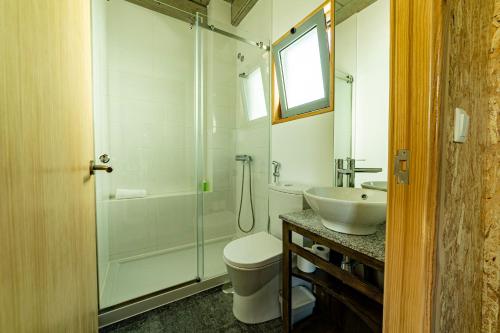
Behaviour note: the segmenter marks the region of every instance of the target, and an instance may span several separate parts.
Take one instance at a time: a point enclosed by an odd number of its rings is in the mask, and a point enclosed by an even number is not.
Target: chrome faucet
[[[274,183],[277,184],[279,183],[280,171],[281,163],[280,163],[276,161],[272,161],[273,169]]]
[[[377,173],[382,172],[382,168],[356,168],[355,165],[356,160],[348,157],[345,159],[335,159],[335,185],[338,187],[343,187],[343,181],[344,175],[348,175],[347,176],[348,187],[355,187],[355,173]],[[344,166],[344,162],[346,162],[346,166]]]

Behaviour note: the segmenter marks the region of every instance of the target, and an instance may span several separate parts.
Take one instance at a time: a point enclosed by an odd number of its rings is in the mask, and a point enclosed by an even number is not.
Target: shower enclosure
[[[246,232],[255,218],[254,231],[266,230],[268,216],[267,195],[269,148],[269,39],[253,39],[250,34],[225,22],[219,22],[198,14],[194,16],[191,24],[123,0],[93,0],[93,41],[95,162],[112,166],[113,172],[96,174],[99,304],[103,313],[153,297],[213,280],[219,283],[227,279],[222,250],[227,243],[242,233],[237,227],[237,214],[240,202],[242,175],[234,155],[245,154],[252,156],[253,216],[250,204],[247,177],[241,209],[241,224]],[[225,1],[213,0],[219,18],[228,13]]]

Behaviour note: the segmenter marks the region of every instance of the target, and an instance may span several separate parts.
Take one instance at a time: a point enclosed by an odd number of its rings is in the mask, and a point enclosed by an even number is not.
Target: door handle
[[[95,171],[105,171],[106,173],[110,173],[114,170],[113,169],[111,166],[105,165],[96,165],[93,159],[90,162],[89,171],[90,175],[94,175],[95,173]]]

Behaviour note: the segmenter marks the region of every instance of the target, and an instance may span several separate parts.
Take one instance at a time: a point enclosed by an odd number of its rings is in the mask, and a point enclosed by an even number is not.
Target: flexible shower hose
[[[255,219],[253,203],[252,194],[252,184],[251,165],[250,161],[248,161],[249,171],[249,187],[250,201],[252,217],[252,224],[250,228],[246,230],[242,228],[241,223],[241,214],[243,198],[244,191],[245,171],[245,162],[242,163],[242,178],[241,189],[240,202],[238,216],[238,227],[243,233],[247,233],[251,232],[254,228],[255,224]]]

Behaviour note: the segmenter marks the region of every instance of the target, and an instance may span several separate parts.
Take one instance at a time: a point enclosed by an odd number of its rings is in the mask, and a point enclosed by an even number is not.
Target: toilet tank
[[[270,233],[277,238],[282,239],[282,222],[278,216],[281,214],[300,211],[304,209],[304,204],[303,191],[311,187],[302,184],[298,184],[283,182],[279,184],[269,184],[269,205],[270,227]]]

